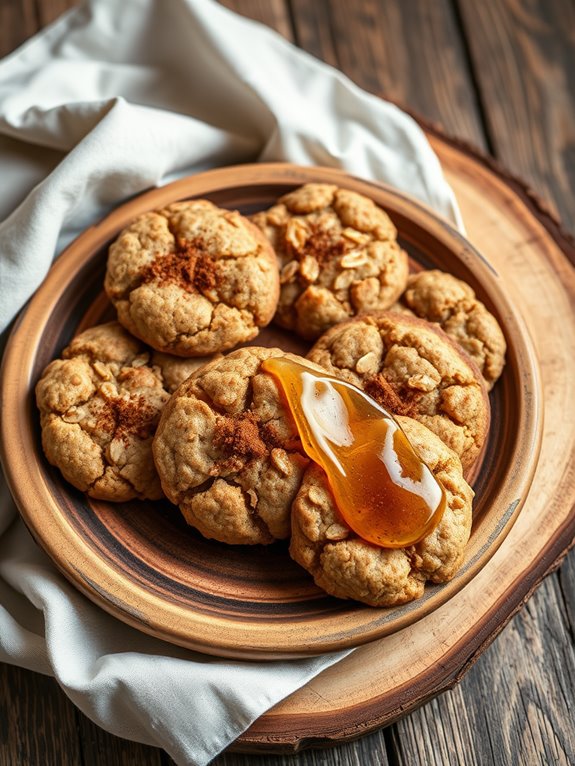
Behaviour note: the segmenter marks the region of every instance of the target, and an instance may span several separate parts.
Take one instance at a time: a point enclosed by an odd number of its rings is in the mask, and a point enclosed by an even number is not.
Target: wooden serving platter
[[[496,272],[477,250],[441,218],[417,202],[394,191],[332,169],[276,164],[225,168],[189,177],[134,198],[78,237],[61,256],[16,325],[5,355],[3,375],[3,443],[12,446],[3,459],[14,496],[33,535],[73,584],[103,608],[134,627],[171,642],[207,653],[237,658],[277,659],[303,656],[359,646],[404,629],[450,600],[484,567],[509,532],[523,505],[536,467],[541,430],[541,395],[535,355],[528,335]],[[427,587],[421,599],[390,609],[378,609],[329,597],[314,585],[308,574],[290,559],[286,546],[228,546],[206,539],[184,524],[177,510],[168,503],[137,502],[119,504],[90,500],[72,488],[46,462],[39,447],[38,418],[33,402],[33,386],[47,363],[57,355],[77,330],[107,319],[108,305],[101,292],[108,245],[137,214],[189,197],[206,197],[220,205],[248,213],[271,206],[283,193],[308,181],[332,183],[366,194],[387,210],[397,226],[401,241],[418,265],[438,267],[468,281],[500,321],[508,342],[506,370],[491,394],[492,422],[483,457],[469,477],[475,490],[473,530],[460,569],[449,583]],[[271,326],[253,342],[293,350],[291,336]],[[306,353],[305,344],[294,350]]]
[[[527,501],[514,526],[493,558],[462,591],[440,608],[412,626],[360,648],[257,720],[233,747],[240,752],[269,751],[285,752],[352,739],[391,723],[458,682],[545,577],[557,567],[572,545],[575,532],[575,412],[572,399],[575,361],[575,243],[522,183],[510,177],[486,158],[431,129],[427,132],[461,207],[469,238],[484,254],[502,278],[511,299],[526,321],[536,348],[544,391],[544,429],[538,468]]]

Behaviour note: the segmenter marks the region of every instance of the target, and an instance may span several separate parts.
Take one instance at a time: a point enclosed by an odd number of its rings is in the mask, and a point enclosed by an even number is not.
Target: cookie
[[[392,413],[413,417],[439,436],[461,459],[464,469],[468,469],[478,456],[487,437],[490,417],[489,401],[485,383],[476,365],[465,353],[439,326],[405,314],[383,312],[362,316],[333,327],[320,338],[308,354],[308,358],[332,374],[360,387]]]
[[[340,598],[353,599],[377,607],[390,607],[406,603],[422,596],[426,581],[442,583],[452,578],[461,564],[471,528],[473,492],[463,477],[460,459],[437,436],[415,420],[400,415],[397,419],[413,446],[446,490],[447,503],[441,521],[431,534],[415,545],[406,548],[386,549],[365,542],[350,529],[336,507],[324,473],[316,466],[308,470],[293,505],[290,556],[312,575],[317,585],[330,594]]]
[[[281,288],[275,321],[282,326],[295,331],[305,339],[314,340],[333,325],[365,311],[374,311],[388,308],[404,290],[408,276],[408,257],[396,241],[396,230],[388,215],[371,200],[359,194],[333,185],[308,184],[283,196],[275,206],[251,217],[269,239],[279,259]]]
[[[181,356],[202,356],[232,348],[257,336],[260,328],[270,322],[276,309],[279,290],[279,276],[274,252],[258,228],[237,212],[220,209],[205,199],[172,204],[165,209],[144,214],[127,227],[110,247],[104,289],[117,310],[120,323],[136,336],[157,350]]]
[[[503,333],[496,319],[476,297],[472,288],[467,283],[437,269],[414,274],[409,278],[407,288],[401,299],[401,303],[419,317],[439,324],[446,333],[461,345],[470,357],[475,361],[486,381],[489,390],[501,374],[505,363],[506,343]]]
[[[153,444],[154,457],[165,495],[179,507],[186,521],[207,537],[231,544],[266,544],[290,535],[290,509],[309,463],[304,453],[296,427],[272,377],[260,370],[261,363],[270,357],[285,356],[302,361],[300,357],[275,349],[250,347],[237,350],[197,371],[175,393],[163,412]]]
[[[205,359],[183,360],[156,353],[130,335],[116,321],[91,328],[77,336],[62,353],[62,358],[55,360],[48,365],[36,387],[36,399],[41,415],[43,449],[50,463],[58,467],[67,481],[94,498],[111,501],[125,501],[137,498],[157,499],[163,496],[152,456],[151,444],[161,411],[175,387],[206,361]]]

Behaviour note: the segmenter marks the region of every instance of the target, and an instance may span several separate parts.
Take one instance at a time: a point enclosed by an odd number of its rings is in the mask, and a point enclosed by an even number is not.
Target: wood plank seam
[[[575,265],[575,233],[567,229],[564,223],[549,202],[544,198],[525,180],[511,171],[504,163],[494,156],[483,151],[471,142],[457,137],[451,134],[435,122],[423,117],[412,109],[397,101],[387,99],[415,119],[425,132],[444,140],[454,147],[472,155],[502,180],[526,202],[531,213],[541,221],[573,265]],[[383,94],[378,94],[381,98],[385,98]]]
[[[455,25],[459,33],[463,55],[479,118],[481,127],[489,154],[494,156],[496,154],[494,138],[487,116],[487,111],[472,55],[467,32],[461,10],[458,0],[449,0],[452,10]]]

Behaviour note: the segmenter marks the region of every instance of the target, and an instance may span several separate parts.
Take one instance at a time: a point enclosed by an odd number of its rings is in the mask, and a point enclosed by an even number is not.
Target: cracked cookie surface
[[[408,315],[392,312],[381,312],[377,314],[366,314],[333,327],[320,338],[308,354],[308,358],[332,374],[360,387],[393,414],[413,417],[439,436],[461,459],[464,469],[471,467],[480,452],[487,437],[490,417],[489,401],[485,383],[476,365],[455,342],[436,325]]]
[[[419,317],[439,324],[446,333],[461,345],[478,366],[490,390],[501,374],[505,363],[506,343],[503,333],[496,319],[476,297],[473,289],[467,283],[447,273],[436,270],[428,270],[410,276],[407,287],[401,299],[402,304]]]
[[[324,184],[308,184],[285,195],[270,209],[254,215],[252,219],[264,232],[274,248],[279,261],[281,289],[275,321],[282,326],[294,330],[305,339],[314,340],[330,327],[361,312],[387,309],[399,296],[405,287],[408,275],[408,257],[396,241],[397,232],[388,215],[371,200],[355,192]]]
[[[317,465],[307,471],[292,508],[292,535],[290,545],[290,555],[313,576],[317,585],[336,597],[354,599],[376,607],[387,607],[406,603],[422,596],[426,581],[442,583],[452,578],[461,564],[471,528],[473,492],[463,478],[460,459],[434,434],[412,418],[398,416],[398,421],[414,448],[446,490],[447,502],[441,521],[432,533],[415,545],[397,549],[380,548],[364,541],[350,529],[336,507],[324,472]]]
[[[128,333],[116,321],[91,328],[75,337],[62,353],[62,358],[51,361],[36,386],[36,400],[41,415],[42,445],[49,462],[59,468],[66,480],[93,498],[118,502],[137,498],[158,499],[163,495],[153,460],[151,448],[152,440],[161,412],[172,391],[207,359],[180,359],[153,351]]]
[[[181,356],[201,356],[232,348],[257,336],[259,329],[270,322],[276,309],[279,287],[277,263],[273,250],[258,228],[236,211],[223,210],[204,199],[171,204],[165,209],[143,214],[125,229],[110,247],[104,289],[117,310],[119,321],[133,334],[158,350]]]
[[[235,351],[197,371],[176,392],[163,412],[153,445],[155,460],[166,497],[179,506],[186,521],[207,537],[231,544],[266,544],[290,535],[290,508],[310,463],[304,452],[295,424],[272,376],[260,370],[261,363],[268,358],[285,356],[302,361],[300,357],[272,348],[251,347]]]

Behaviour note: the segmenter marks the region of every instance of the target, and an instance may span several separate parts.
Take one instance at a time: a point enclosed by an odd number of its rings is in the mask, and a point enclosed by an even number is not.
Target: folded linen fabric
[[[294,48],[271,30],[233,14],[211,0],[123,0],[93,0],[66,15],[0,63],[0,330],[4,330],[42,281],[52,261],[77,234],[129,196],[199,170],[238,162],[283,160],[344,168],[359,176],[383,181],[417,197],[459,225],[458,208],[428,142],[416,123],[394,106],[361,91],[340,73]],[[178,764],[205,764],[239,736],[257,717],[347,653],[293,661],[246,662],[217,659],[175,647],[140,633],[109,616],[73,589],[35,544],[18,516],[4,483],[0,488],[0,660],[55,676],[63,689],[85,714],[111,733],[165,748]]]

